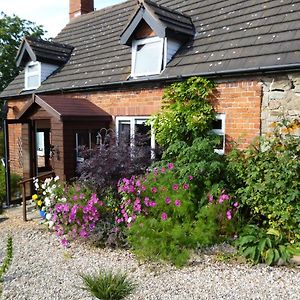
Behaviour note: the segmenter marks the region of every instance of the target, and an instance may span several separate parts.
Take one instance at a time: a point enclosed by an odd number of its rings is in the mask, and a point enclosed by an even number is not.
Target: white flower
[[[64,197],[62,198],[61,199],[62,202],[66,202],[68,200]]]
[[[39,188],[39,184],[36,182],[35,181],[34,185],[37,190]]]
[[[46,184],[44,183],[41,185],[42,189],[45,189],[46,188]]]
[[[54,224],[54,222],[53,221],[49,221],[48,224],[49,228],[52,228]]]
[[[46,214],[46,218],[49,222],[50,221],[52,217],[53,216],[49,213]]]
[[[129,224],[132,220],[132,217],[129,217],[127,221]]]
[[[54,181],[58,181],[59,180],[59,176],[56,176],[54,179]]]
[[[46,197],[44,201],[45,201],[45,205],[49,207],[50,205],[51,207],[51,201],[49,197]]]

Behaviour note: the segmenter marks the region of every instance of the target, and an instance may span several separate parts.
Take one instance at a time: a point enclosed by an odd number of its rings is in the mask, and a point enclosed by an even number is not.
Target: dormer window
[[[134,40],[132,43],[132,77],[160,74],[160,73],[164,67],[163,56],[164,58],[164,39],[157,37],[153,37],[140,40]]]
[[[26,90],[30,90],[35,89],[39,87],[41,83],[41,63],[39,62],[30,62],[26,65],[25,70],[25,88]]]

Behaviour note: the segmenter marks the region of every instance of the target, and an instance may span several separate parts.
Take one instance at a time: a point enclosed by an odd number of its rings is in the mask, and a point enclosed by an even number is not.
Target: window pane
[[[134,74],[139,75],[155,74],[159,74],[161,70],[162,64],[162,51],[163,51],[161,42],[151,42],[153,43],[149,43],[137,46]]]
[[[130,129],[130,121],[119,121],[119,131],[118,135],[119,141],[123,142],[129,145],[130,145],[131,136]]]
[[[214,120],[212,125],[213,127],[213,129],[217,129],[221,130],[222,128],[222,120],[220,119],[216,119],[218,120]]]
[[[38,86],[39,86],[39,77],[38,75],[34,75],[32,76],[28,76],[27,81],[28,79],[28,88],[34,88]]]
[[[135,129],[135,135],[136,145],[139,146],[146,146],[151,147],[151,126],[145,125],[145,121],[143,120],[136,120]]]

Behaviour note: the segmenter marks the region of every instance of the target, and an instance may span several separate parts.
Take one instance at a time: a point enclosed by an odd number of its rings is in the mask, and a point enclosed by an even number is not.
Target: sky
[[[36,23],[38,25],[44,25],[44,28],[47,32],[46,36],[47,38],[56,36],[64,26],[68,23],[69,19],[68,10],[69,12],[69,0],[0,0],[0,12],[2,11],[6,14],[10,16],[14,14],[20,17],[20,18],[29,20]],[[101,8],[123,2],[126,0],[94,0],[95,9],[101,9]]]

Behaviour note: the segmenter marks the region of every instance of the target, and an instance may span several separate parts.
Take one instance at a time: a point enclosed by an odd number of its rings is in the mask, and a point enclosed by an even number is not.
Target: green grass
[[[84,283],[84,287],[82,289],[86,290],[92,294],[92,295],[98,299],[105,300],[121,300],[133,293],[136,289],[136,285],[132,281],[128,279],[126,274],[119,273],[114,275],[111,271],[100,271],[97,275],[81,274],[80,275]]]
[[[6,255],[6,256],[1,266],[0,267],[0,296],[2,293],[2,287],[3,277],[5,273],[6,273],[8,269],[11,264],[13,256],[13,240],[11,236],[7,238]]]

